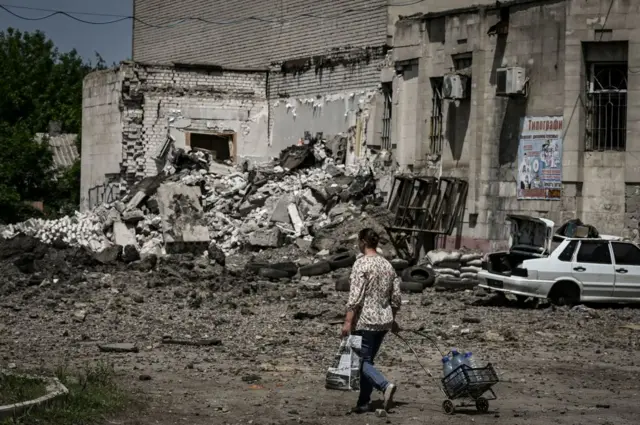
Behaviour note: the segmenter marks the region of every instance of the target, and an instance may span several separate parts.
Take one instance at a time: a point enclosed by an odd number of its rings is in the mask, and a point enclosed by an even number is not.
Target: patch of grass
[[[39,409],[34,409],[23,416],[10,419],[1,425],[86,425],[103,423],[108,416],[115,415],[121,412],[131,405],[132,401],[126,392],[119,387],[116,381],[114,369],[108,365],[101,362],[94,366],[84,368],[82,372],[72,373],[65,367],[58,368],[54,375],[69,389],[69,394],[46,407]]]
[[[0,374],[0,405],[12,404],[31,400],[39,397],[45,395],[46,391],[46,386],[43,381],[20,376]]]

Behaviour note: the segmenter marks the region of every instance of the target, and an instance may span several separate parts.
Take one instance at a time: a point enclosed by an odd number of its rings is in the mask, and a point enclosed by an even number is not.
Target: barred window
[[[627,95],[627,62],[613,62],[611,63],[587,63],[588,74],[586,100],[586,128],[585,147],[587,151],[624,151],[626,147]]]
[[[431,78],[432,94],[432,105],[430,121],[430,131],[429,135],[430,145],[430,152],[433,154],[441,154],[442,150],[443,132],[443,100],[442,93],[443,77],[437,77],[435,78]]]
[[[391,134],[392,100],[392,95],[393,91],[392,87],[392,83],[383,83],[382,85],[383,103],[384,101],[382,120],[381,149],[389,151],[392,149],[391,138]]]

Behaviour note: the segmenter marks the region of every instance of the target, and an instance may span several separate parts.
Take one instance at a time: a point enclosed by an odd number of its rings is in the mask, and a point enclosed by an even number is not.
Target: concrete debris
[[[218,163],[205,152],[195,150],[187,153],[179,150],[173,153],[168,164],[159,175],[146,178],[131,188],[128,195],[114,203],[102,205],[90,212],[79,213],[56,220],[33,220],[0,228],[0,236],[9,239],[21,233],[51,245],[57,242],[74,247],[84,247],[95,253],[106,252],[99,259],[104,265],[119,260],[132,262],[145,257],[187,252],[200,255],[206,253],[217,263],[224,263],[224,255],[234,254],[245,248],[256,249],[276,248],[289,244],[297,244],[307,250],[312,247],[313,237],[325,228],[335,226],[351,218],[356,204],[362,205],[373,199],[376,179],[370,168],[348,169],[334,158],[340,158],[344,150],[343,139],[333,140],[331,150],[320,139],[312,139],[310,143],[285,149],[275,163],[232,166]],[[221,252],[211,252],[211,242]],[[121,247],[116,250],[104,252],[112,246]]]

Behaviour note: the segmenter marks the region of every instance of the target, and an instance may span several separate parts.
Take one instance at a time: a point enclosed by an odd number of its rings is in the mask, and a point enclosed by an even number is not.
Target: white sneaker
[[[389,410],[393,403],[393,398],[397,388],[394,384],[389,384],[384,392],[384,402],[383,407],[385,411]]]

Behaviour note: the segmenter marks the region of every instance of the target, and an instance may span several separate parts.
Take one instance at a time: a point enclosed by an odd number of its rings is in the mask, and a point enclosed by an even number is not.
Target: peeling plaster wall
[[[356,126],[358,117],[363,117],[369,110],[377,91],[373,90],[367,91],[361,90],[337,94],[315,97],[282,99],[271,101],[271,107],[273,119],[272,151],[278,152],[286,147],[297,143],[307,130],[313,135],[317,132],[323,132],[326,137],[342,133],[346,134],[350,129]]]

